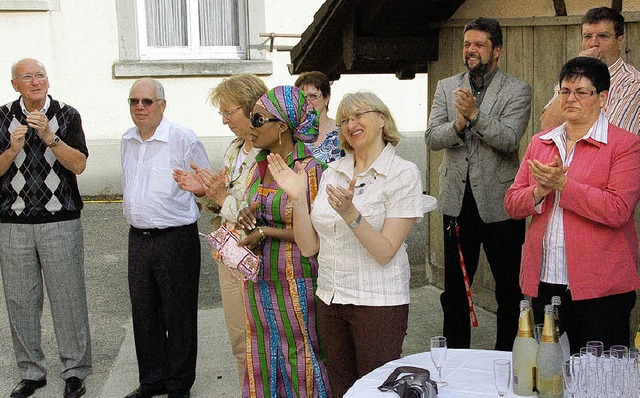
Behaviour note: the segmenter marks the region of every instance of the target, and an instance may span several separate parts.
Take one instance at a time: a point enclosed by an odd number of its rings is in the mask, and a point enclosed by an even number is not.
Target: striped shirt
[[[640,71],[633,66],[625,62],[620,57],[616,62],[609,67],[611,78],[611,82],[608,99],[603,110],[607,118],[612,124],[636,134],[640,134]]]
[[[547,283],[564,285],[568,285],[568,281],[563,220],[563,210],[559,205],[561,196],[561,192],[556,191],[553,204],[547,225],[542,245],[542,260],[540,280]],[[607,143],[608,125],[609,121],[601,111],[599,118],[585,135],[579,139],[569,153],[566,152],[566,124],[564,123],[541,136],[540,139],[551,139],[557,147],[564,165],[569,166],[573,159],[578,142],[590,138],[605,144]],[[536,209],[540,214],[543,201],[536,205]]]

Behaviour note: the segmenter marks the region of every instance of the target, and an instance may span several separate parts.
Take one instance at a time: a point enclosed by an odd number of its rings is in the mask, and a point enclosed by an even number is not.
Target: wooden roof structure
[[[400,79],[411,79],[418,73],[427,73],[427,63],[438,59],[439,24],[452,16],[465,0],[326,0],[314,16],[313,23],[302,33],[300,42],[291,50],[291,58],[290,73],[299,74],[305,71],[317,70],[323,72],[332,80],[336,80],[343,74],[393,73]]]

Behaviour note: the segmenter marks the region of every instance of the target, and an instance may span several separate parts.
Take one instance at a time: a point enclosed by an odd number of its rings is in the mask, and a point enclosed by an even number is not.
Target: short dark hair
[[[487,32],[494,48],[497,47],[501,47],[503,44],[502,30],[500,25],[498,21],[494,19],[489,18],[479,17],[465,25],[464,29],[463,34],[470,30],[477,30]]]
[[[319,90],[325,97],[330,95],[331,93],[330,81],[324,73],[317,71],[312,71],[308,72],[304,72],[300,74],[295,83],[294,86],[300,88],[305,85],[309,85],[313,86]]]
[[[593,8],[587,11],[587,13],[583,16],[582,21],[582,25],[587,24],[595,24],[599,23],[603,21],[611,21],[614,25],[614,29],[616,36],[620,36],[624,35],[624,17],[617,11],[611,8],[607,7],[599,7],[597,8]]]
[[[576,57],[566,62],[562,68],[559,77],[559,84],[561,85],[564,80],[572,80],[584,77],[590,80],[596,89],[597,94],[610,88],[610,75],[609,70],[606,64],[598,59],[591,57]]]

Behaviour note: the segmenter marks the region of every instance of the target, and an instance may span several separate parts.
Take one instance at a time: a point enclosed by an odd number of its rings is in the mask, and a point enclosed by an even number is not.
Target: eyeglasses
[[[156,101],[161,101],[164,99],[154,99],[146,98],[140,99],[134,98],[130,98],[129,97],[128,102],[130,106],[137,106],[141,102],[142,104],[145,108],[150,106]]]
[[[258,128],[263,126],[265,123],[270,122],[279,122],[280,120],[276,118],[268,118],[263,115],[259,113],[251,113],[250,116],[251,123],[254,128]]]
[[[222,111],[218,111],[218,114],[224,118],[229,118],[229,117],[240,109],[242,109],[242,107],[237,107],[232,110]]]
[[[340,120],[338,125],[336,125],[340,127],[344,127],[350,122],[348,121],[353,121],[357,123],[360,122],[360,121],[365,114],[373,112],[378,112],[380,111],[374,109],[372,110],[360,111],[351,116]]]
[[[313,93],[315,94],[307,94],[306,97],[310,100],[316,100],[321,97],[322,97],[322,94],[317,94]]]
[[[568,99],[572,93],[574,94],[577,99],[586,99],[590,97],[596,93],[598,91],[594,90],[589,90],[585,88],[580,88],[575,91],[572,91],[568,89],[564,88],[557,91],[560,97],[564,99]]]
[[[590,33],[586,33],[582,34],[582,39],[588,41],[593,40],[591,39],[595,38],[599,41],[606,41],[611,37],[616,35],[608,32],[602,32],[600,33],[594,34]]]
[[[32,74],[26,74],[19,77],[20,80],[24,83],[28,83],[32,81],[34,77],[39,81],[42,81],[47,79],[47,75],[45,73],[39,72],[40,73]]]

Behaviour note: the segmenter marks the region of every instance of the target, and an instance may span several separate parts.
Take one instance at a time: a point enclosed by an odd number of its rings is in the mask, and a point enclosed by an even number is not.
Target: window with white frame
[[[136,0],[139,54],[141,60],[217,59],[246,59],[246,19],[245,0]]]

